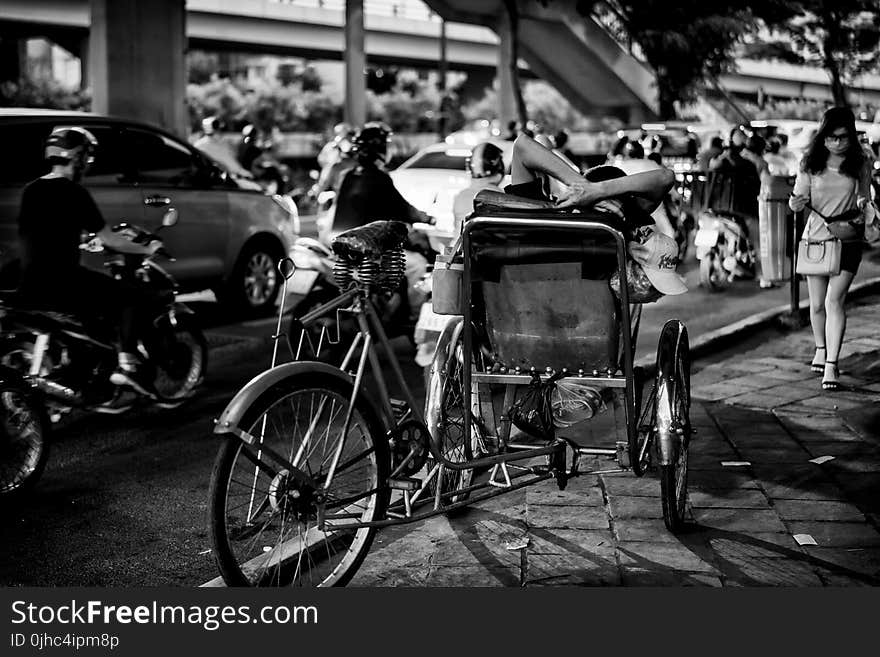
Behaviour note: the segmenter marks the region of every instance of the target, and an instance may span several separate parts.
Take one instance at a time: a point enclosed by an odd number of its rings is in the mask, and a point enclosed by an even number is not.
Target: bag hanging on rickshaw
[[[542,381],[539,374],[533,373],[532,380],[523,394],[508,411],[508,415],[513,424],[522,431],[537,439],[552,440],[555,436],[555,428],[552,407],[552,396],[556,387],[556,383],[564,374],[559,373],[549,377],[546,381]]]

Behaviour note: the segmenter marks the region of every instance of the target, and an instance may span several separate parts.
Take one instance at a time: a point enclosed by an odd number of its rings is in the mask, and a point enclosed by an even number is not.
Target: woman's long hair
[[[803,169],[809,173],[816,175],[826,170],[829,152],[824,144],[825,138],[841,127],[847,130],[848,137],[848,147],[843,157],[843,161],[840,167],[841,172],[858,180],[864,165],[865,156],[858,139],[855,126],[855,119],[851,109],[844,107],[834,107],[827,110],[823,116],[820,126],[809,147],[802,163]]]

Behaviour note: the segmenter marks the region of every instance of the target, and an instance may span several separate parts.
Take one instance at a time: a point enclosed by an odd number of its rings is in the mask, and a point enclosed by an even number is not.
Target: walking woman
[[[814,241],[832,239],[823,217],[830,217],[855,208],[864,210],[869,200],[870,170],[869,165],[858,141],[853,113],[846,107],[833,107],[825,112],[818,131],[801,164],[789,205],[795,212],[811,206],[802,238]],[[859,266],[862,254],[862,240],[842,242],[840,273],[832,276],[807,275],[810,303],[810,317],[816,350],[810,366],[814,372],[823,374],[822,385],[823,390],[837,390],[839,386],[839,373],[837,363],[846,326],[845,297]]]

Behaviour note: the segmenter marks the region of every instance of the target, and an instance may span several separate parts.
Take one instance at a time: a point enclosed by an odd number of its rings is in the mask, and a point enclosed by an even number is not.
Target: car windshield
[[[446,151],[435,151],[425,153],[409,162],[405,168],[418,169],[445,169],[462,171],[466,171],[466,162],[467,156],[459,152],[453,153]]]

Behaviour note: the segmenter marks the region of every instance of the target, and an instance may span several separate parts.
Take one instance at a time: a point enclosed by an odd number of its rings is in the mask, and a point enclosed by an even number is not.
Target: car
[[[268,196],[253,184],[236,178],[215,161],[168,132],[144,123],[91,113],[15,108],[0,109],[0,134],[6,155],[0,163],[0,265],[4,270],[4,287],[13,286],[18,255],[17,218],[23,187],[49,170],[42,155],[45,139],[55,127],[80,126],[90,131],[98,141],[94,164],[87,171],[83,181],[110,226],[125,221],[153,231],[159,227],[166,209],[177,208],[179,223],[162,234],[168,251],[175,259],[164,265],[179,283],[181,293],[212,289],[223,304],[241,314],[258,315],[273,309],[282,284],[276,265],[290,252],[300,229],[297,207],[288,196]],[[97,255],[83,254],[83,265],[101,270],[103,263]]]
[[[389,173],[397,189],[411,205],[435,217],[435,226],[426,232],[435,236],[442,242],[445,236],[452,235],[454,229],[453,204],[456,194],[470,184],[471,180],[467,167],[467,161],[476,143],[453,139],[450,142],[442,142],[425,147]],[[494,139],[487,139],[502,149],[506,167],[508,172],[512,161],[513,142]]]
[[[701,145],[700,139],[694,130],[686,123],[645,123],[638,126],[622,129],[617,132],[618,139],[627,137],[632,141],[639,141],[644,147],[646,155],[653,150],[659,149],[663,165],[677,172],[688,171],[692,169]]]

